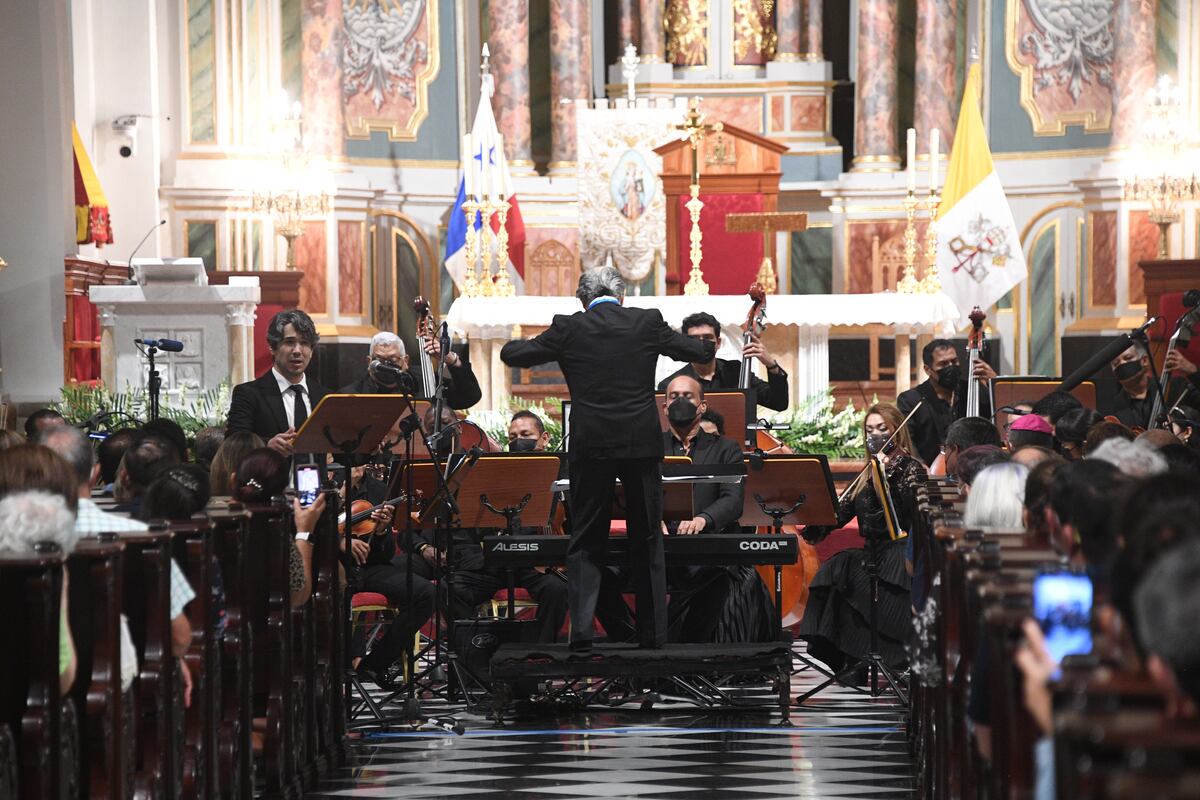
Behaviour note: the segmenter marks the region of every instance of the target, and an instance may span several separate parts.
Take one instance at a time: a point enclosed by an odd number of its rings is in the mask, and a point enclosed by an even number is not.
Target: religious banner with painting
[[[1007,0],[1005,39],[1008,65],[1020,80],[1020,104],[1029,115],[1035,135],[1063,135],[1067,125],[1083,125],[1085,133],[1107,132],[1111,124],[1114,42],[1113,0]]]
[[[346,0],[343,11],[344,41],[342,64],[344,111],[348,136],[367,138],[372,130],[385,130],[390,140],[415,140],[418,129],[428,114],[428,85],[437,75],[439,64],[437,44],[438,24],[436,0]]]
[[[577,117],[579,177],[580,255],[584,267],[601,265],[610,257],[629,283],[641,283],[650,273],[657,253],[662,259],[666,245],[666,210],[660,178],[662,163],[654,148],[679,136],[673,127],[682,115],[677,108],[579,109]]]

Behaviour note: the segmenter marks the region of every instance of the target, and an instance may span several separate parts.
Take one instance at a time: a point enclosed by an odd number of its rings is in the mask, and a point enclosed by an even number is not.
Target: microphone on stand
[[[155,231],[161,226],[166,224],[167,219],[162,219],[150,228],[142,238],[130,254],[127,260],[128,277],[124,285],[136,285],[137,282],[134,276],[133,266],[132,262],[135,255]]]
[[[440,327],[439,338],[440,353],[441,355],[440,366],[443,370],[447,370],[447,359],[450,352],[450,337],[447,323],[443,322]]]
[[[181,352],[184,348],[183,343],[177,340],[165,339],[139,339],[134,339],[134,343],[153,348],[166,352]]]
[[[1122,334],[1109,342],[1103,349],[1096,353],[1059,384],[1058,390],[1069,392],[1093,375],[1132,345],[1136,337],[1140,336],[1159,319],[1155,316],[1150,318],[1139,328],[1128,333]]]

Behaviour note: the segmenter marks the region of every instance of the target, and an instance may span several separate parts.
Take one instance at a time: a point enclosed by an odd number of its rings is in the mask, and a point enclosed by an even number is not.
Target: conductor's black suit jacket
[[[713,358],[715,343],[690,339],[667,326],[658,310],[631,308],[604,301],[587,310],[570,315],[555,315],[551,327],[530,341],[511,341],[502,348],[501,359],[510,366],[527,367],[557,361],[565,377],[571,397],[569,460],[662,458],[663,442],[654,393],[655,370],[659,354],[682,361],[704,362]]]
[[[283,398],[273,371],[268,371],[257,379],[237,385],[233,390],[226,430],[227,434],[242,431],[255,433],[266,442],[289,428]],[[309,396],[309,407],[314,410],[319,402],[329,391],[310,380],[306,384]],[[287,402],[295,402],[290,393]]]

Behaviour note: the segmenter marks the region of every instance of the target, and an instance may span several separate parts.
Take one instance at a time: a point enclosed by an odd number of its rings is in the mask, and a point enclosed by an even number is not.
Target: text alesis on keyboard
[[[768,565],[796,563],[800,551],[795,535],[717,534],[683,536],[668,536],[664,538],[665,555],[668,565]],[[495,535],[482,537],[485,562],[490,566],[505,568],[565,565],[569,537],[549,535],[518,536]],[[608,540],[608,564],[625,566],[630,560],[629,540],[625,537],[615,536]]]

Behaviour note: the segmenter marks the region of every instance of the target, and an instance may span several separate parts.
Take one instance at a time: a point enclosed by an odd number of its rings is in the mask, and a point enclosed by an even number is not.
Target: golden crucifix
[[[699,111],[699,97],[693,97],[690,101],[687,115],[683,124],[674,127],[685,134],[681,139],[690,143],[691,151],[691,170],[690,199],[685,205],[689,212],[691,220],[690,243],[689,253],[692,266],[688,281],[684,289],[684,295],[709,295],[709,288],[703,277],[701,268],[702,252],[699,219],[703,203],[699,198],[700,183],[699,162],[699,147],[701,142],[708,134],[723,131],[723,123],[705,124],[703,115]]]

